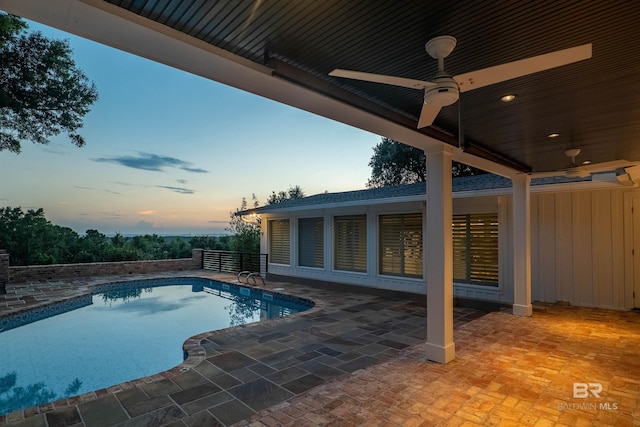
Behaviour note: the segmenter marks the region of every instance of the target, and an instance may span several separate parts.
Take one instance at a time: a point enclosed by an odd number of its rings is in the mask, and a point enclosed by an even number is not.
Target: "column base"
[[[439,363],[445,364],[455,359],[455,345],[453,342],[445,347],[430,343],[427,342],[426,352],[426,356],[428,360],[433,361]]]
[[[512,314],[517,316],[526,317],[532,316],[533,311],[532,304],[526,305],[513,304],[512,309]]]

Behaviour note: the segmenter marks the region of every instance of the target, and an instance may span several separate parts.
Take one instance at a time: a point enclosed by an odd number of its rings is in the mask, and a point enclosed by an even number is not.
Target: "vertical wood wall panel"
[[[613,239],[612,252],[612,302],[614,308],[621,308],[625,306],[624,294],[625,286],[625,245],[624,222],[624,194],[621,190],[611,193],[612,234]]]
[[[539,248],[543,249],[538,255],[541,268],[539,274],[540,286],[544,300],[550,302],[556,302],[556,284],[555,280],[556,260],[555,242],[556,238],[555,209],[555,199],[554,194],[542,194],[539,198],[539,211],[538,216],[540,223],[544,225],[539,228]]]
[[[572,194],[573,209],[572,217],[574,252],[574,292],[575,304],[590,306],[592,301],[593,294],[592,287],[593,276],[592,271],[591,247],[592,243],[591,228],[591,192],[576,192]]]
[[[612,240],[611,195],[610,191],[594,191],[592,194],[592,231],[593,235],[592,242],[593,288],[593,297],[592,304],[600,307],[609,308],[613,307],[612,288],[613,274],[612,269],[613,265],[612,252],[613,241]]]
[[[542,288],[540,285],[540,274],[539,274],[541,263],[539,257],[539,239],[540,229],[546,226],[539,220],[538,207],[540,197],[531,197],[530,202],[530,219],[531,223],[530,227],[531,239],[531,284],[532,282],[531,297],[532,301],[545,301]],[[514,222],[511,222],[511,227],[512,231]]]
[[[564,192],[555,194],[555,224],[556,234],[555,249],[556,257],[555,266],[556,298],[560,301],[574,301],[573,282],[574,271],[573,254],[572,200],[571,193]]]
[[[548,194],[536,194],[532,199],[532,299],[545,302],[566,301],[576,305],[621,309],[625,308],[625,259],[624,190],[593,190]]]

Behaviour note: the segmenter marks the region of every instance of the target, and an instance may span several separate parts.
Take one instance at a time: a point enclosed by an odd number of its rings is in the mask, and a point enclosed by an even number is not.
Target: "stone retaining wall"
[[[33,281],[48,280],[109,275],[120,275],[149,273],[167,271],[176,271],[198,269],[202,268],[203,249],[193,249],[192,258],[160,260],[138,261],[109,262],[89,263],[63,264],[24,266],[8,266],[8,283],[19,283]],[[0,271],[0,279],[4,273]],[[1,264],[0,270],[5,266]]]
[[[6,294],[6,285],[9,280],[9,254],[4,250],[0,249],[0,295]]]

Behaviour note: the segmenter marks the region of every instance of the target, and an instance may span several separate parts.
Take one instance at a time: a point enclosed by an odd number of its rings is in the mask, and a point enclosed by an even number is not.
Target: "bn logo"
[[[588,398],[590,393],[596,398],[600,398],[600,394],[603,388],[600,383],[573,383],[573,398]]]

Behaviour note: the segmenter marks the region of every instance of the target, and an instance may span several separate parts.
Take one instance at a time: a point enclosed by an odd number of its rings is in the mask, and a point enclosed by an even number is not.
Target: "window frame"
[[[386,213],[378,215],[378,275],[418,279],[424,279],[424,223],[423,212]],[[386,241],[384,227],[392,227],[397,230],[390,230],[393,241]],[[383,220],[397,220],[396,224],[383,224]],[[389,263],[397,265],[397,270],[393,272],[393,267],[388,269],[386,267]],[[389,259],[386,263],[384,258],[387,254],[398,259]],[[411,263],[416,273],[406,272],[411,269]],[[407,234],[414,234],[413,238]],[[398,247],[393,247],[396,242]],[[417,257],[414,252],[418,252]]]
[[[300,267],[307,268],[324,269],[325,265],[324,248],[325,248],[324,223],[324,217],[320,216],[316,217],[298,218],[298,231],[297,229],[298,246],[297,250],[298,254],[297,265]],[[303,260],[307,257],[303,256],[303,252],[308,249],[304,244],[307,238],[303,239],[302,233],[309,230],[306,229],[304,223],[311,223],[312,241],[310,250],[312,254],[314,265],[303,264]]]
[[[268,220],[268,244],[269,264],[290,265],[291,263],[291,246],[290,239],[291,233],[290,218],[275,218]],[[283,226],[280,229],[274,229],[278,223]],[[274,240],[274,238],[278,238],[278,240]]]
[[[454,214],[452,220],[453,279],[455,283],[494,288],[500,288],[500,224],[498,212],[479,212],[472,213]],[[486,222],[490,222],[488,228]],[[465,263],[460,266],[460,262]],[[487,269],[488,264],[491,268]],[[464,218],[464,226],[462,224]]]
[[[333,216],[333,262],[332,269],[335,271],[365,274],[368,272],[368,223],[367,214],[352,214],[348,215],[337,215]],[[346,236],[341,236],[337,233],[343,231],[339,228],[343,228],[346,233]],[[344,244],[346,247],[340,249],[339,244]]]

